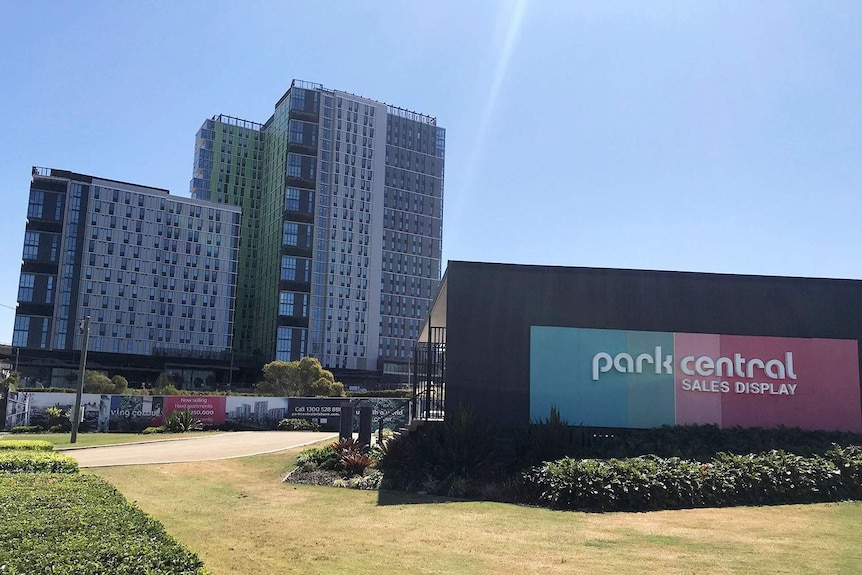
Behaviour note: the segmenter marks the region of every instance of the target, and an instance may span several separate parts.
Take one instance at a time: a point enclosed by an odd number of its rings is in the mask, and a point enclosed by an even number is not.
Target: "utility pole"
[[[78,383],[76,393],[76,399],[72,419],[72,425],[70,443],[75,445],[77,438],[78,427],[81,421],[82,397],[88,347],[90,316],[86,316],[80,324],[83,336]]]

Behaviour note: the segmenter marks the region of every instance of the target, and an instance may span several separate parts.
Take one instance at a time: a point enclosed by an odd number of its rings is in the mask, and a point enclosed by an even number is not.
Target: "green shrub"
[[[535,422],[521,430],[515,437],[515,458],[521,466],[526,467],[567,456],[579,456],[583,445],[583,430],[569,425],[567,421],[561,417],[559,411],[556,406],[552,406],[547,420]]]
[[[61,407],[48,407],[46,411],[47,419],[47,426],[50,431],[56,433],[71,431],[71,413],[64,411]]]
[[[188,408],[178,411],[173,411],[166,419],[163,426],[167,431],[174,433],[182,433],[190,431],[198,431],[203,429],[202,423],[194,417]]]
[[[290,419],[282,419],[279,423],[277,427],[278,430],[287,431],[320,431],[320,425],[315,421],[309,419],[297,418],[292,418]]]
[[[771,450],[782,450],[804,456],[821,455],[836,445],[862,445],[862,434],[843,432],[816,431],[785,427],[769,428],[728,428],[722,429],[715,425],[688,425],[684,426],[667,426],[651,429],[627,429],[608,431],[575,428],[577,433],[583,435],[574,451],[563,455],[601,459],[631,457],[652,454],[664,457],[677,457],[707,462],[720,452],[740,454],[759,453]]]
[[[20,450],[43,451],[53,451],[54,448],[53,444],[47,441],[39,440],[0,440],[0,451],[7,450]]]
[[[857,491],[849,493],[847,498],[858,499],[862,499],[862,446],[858,445],[844,447],[836,446],[825,454],[824,458],[832,462],[841,475],[841,480],[845,486],[856,486]]]
[[[65,575],[84,575],[99,574],[126,575],[142,574],[155,575],[202,575],[206,573],[199,558],[169,536],[161,525],[124,499],[116,490],[100,478],[88,475],[0,474],[0,567],[0,572],[14,574],[61,573]]]
[[[497,479],[511,464],[511,457],[504,457],[499,441],[499,431],[495,426],[475,418],[461,409],[452,415],[444,422],[427,424],[408,434],[395,435],[381,447],[382,458],[376,464],[385,474],[387,487],[412,491],[424,491],[440,495],[463,496],[478,490],[483,483]]]
[[[774,450],[763,453],[742,455],[720,454],[707,463],[677,458],[661,458],[654,456],[606,460],[565,458],[533,468],[522,475],[520,500],[525,503],[547,506],[556,509],[580,509],[602,511],[635,511],[684,508],[820,502],[862,498],[862,447],[841,448],[837,447],[820,456],[806,457]]]
[[[168,432],[164,426],[150,426],[142,430],[141,434],[156,434]]]
[[[297,456],[297,467],[307,471],[318,469],[333,471],[337,471],[341,469],[339,461],[339,455],[332,446],[327,446],[320,448],[313,448],[304,450]]]
[[[348,476],[364,475],[366,469],[376,463],[375,459],[369,455],[369,446],[358,442],[353,437],[340,439],[338,442],[332,444],[331,447],[337,455],[340,468],[343,473]]]
[[[11,428],[10,432],[14,434],[24,434],[39,433],[44,430],[38,426],[30,426],[16,426]]]
[[[377,463],[369,454],[356,450],[349,450],[341,454],[339,458],[339,463],[342,469],[347,476],[360,476],[365,474],[366,469]]]
[[[153,395],[160,396],[168,396],[185,395],[189,394],[184,391],[177,388],[171,383],[166,383],[163,385],[155,388],[151,390]]]
[[[333,486],[338,487],[343,487],[361,490],[374,490],[379,489],[383,478],[383,473],[378,470],[371,470],[363,475],[358,475],[346,478],[341,478],[333,480]]]
[[[76,460],[66,454],[50,451],[43,451],[5,450],[0,452],[0,473],[34,473],[38,472],[55,473],[76,473],[78,469],[78,464]]]
[[[44,451],[53,451],[54,447],[53,444],[47,441],[39,440],[0,440],[0,451],[7,450],[21,450]]]

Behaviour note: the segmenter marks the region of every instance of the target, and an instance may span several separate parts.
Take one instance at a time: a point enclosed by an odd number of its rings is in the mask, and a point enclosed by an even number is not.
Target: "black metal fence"
[[[429,332],[429,341],[416,343],[414,348],[412,378],[413,388],[413,394],[411,404],[411,419],[439,420],[445,418],[446,342],[446,328],[440,327],[430,327]]]

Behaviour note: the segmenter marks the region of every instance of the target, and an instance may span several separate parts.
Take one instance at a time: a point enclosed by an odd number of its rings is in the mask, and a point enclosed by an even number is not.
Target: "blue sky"
[[[218,112],[263,122],[294,77],[434,115],[447,130],[444,259],[848,278],[862,278],[862,33],[862,2],[640,2],[580,1],[290,2],[156,1],[146,2],[53,2],[0,0],[0,101],[4,115],[0,136],[0,227],[4,248],[0,253],[0,342],[11,342],[31,165],[53,167],[189,193],[195,133],[204,119]]]

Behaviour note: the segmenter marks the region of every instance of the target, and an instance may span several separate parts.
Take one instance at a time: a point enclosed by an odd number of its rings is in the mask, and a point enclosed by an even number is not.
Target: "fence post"
[[[372,431],[372,406],[367,403],[362,403],[359,408],[359,443],[370,446]]]
[[[353,407],[349,404],[341,405],[340,412],[340,416],[339,439],[348,439],[352,437],[353,419]]]

